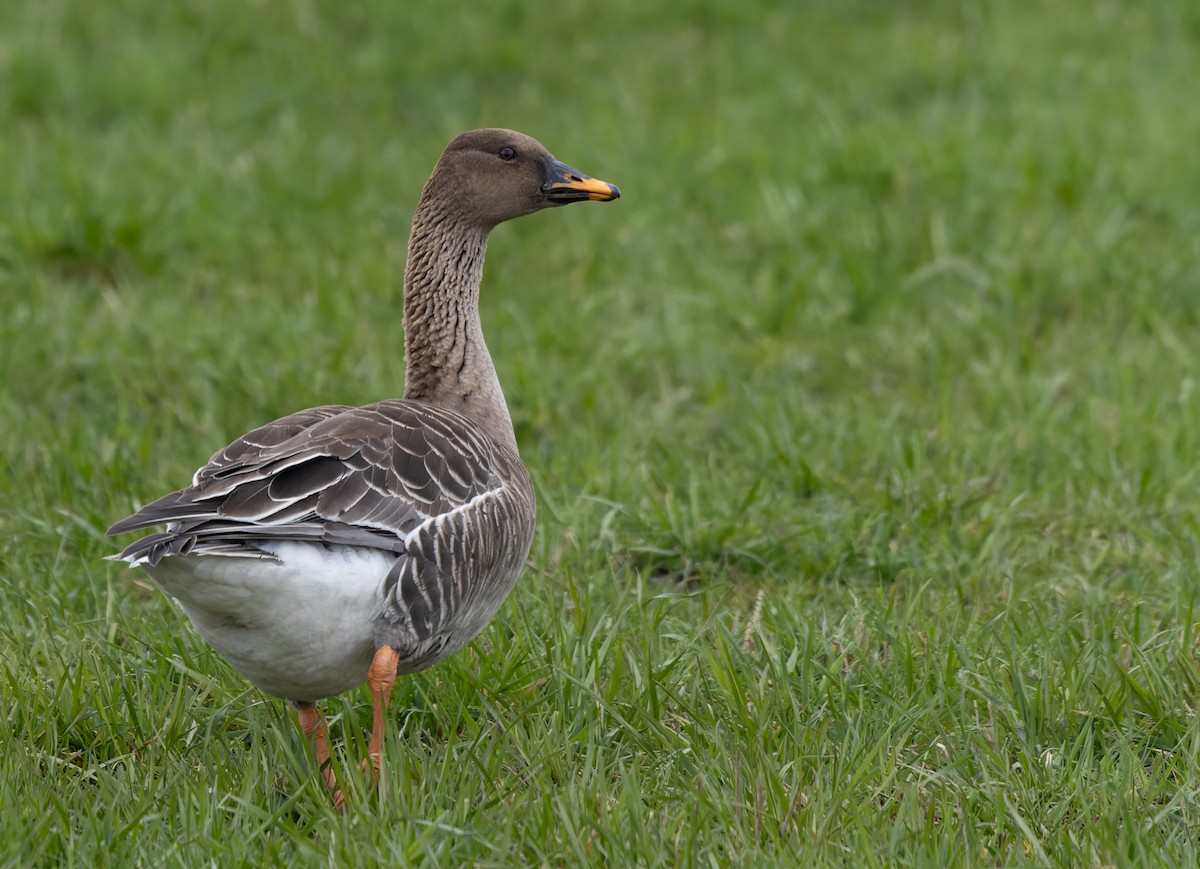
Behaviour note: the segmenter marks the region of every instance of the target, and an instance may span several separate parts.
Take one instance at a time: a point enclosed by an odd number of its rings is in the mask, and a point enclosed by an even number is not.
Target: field
[[[6,3],[0,35],[0,829],[0,865],[1092,866],[1195,865],[1200,861],[1200,543],[1200,111],[1200,5],[1189,2],[749,2],[493,2],[457,14],[441,3],[66,2]],[[532,132],[565,162],[622,187],[620,202],[572,207],[500,227],[490,244],[482,317],[539,497],[539,530],[523,581],[484,635],[458,657],[397,685],[380,793],[358,781],[341,816],[323,793],[288,705],[253,689],[215,655],[144,576],[101,560],[120,546],[102,531],[137,506],[184,483],[211,452],[250,427],[299,408],[396,396],[403,385],[400,285],[411,209],[442,146],[459,131],[489,124]],[[327,702],[340,775],[355,781],[371,713],[366,689]]]

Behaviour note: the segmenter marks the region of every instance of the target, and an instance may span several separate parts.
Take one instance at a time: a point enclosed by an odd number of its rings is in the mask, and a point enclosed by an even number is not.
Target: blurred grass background
[[[746,2],[490,4],[458,12],[435,3],[3,3],[0,72],[0,653],[9,714],[0,718],[0,817],[13,835],[0,854],[13,864],[360,862],[519,864],[1187,865],[1197,861],[1200,762],[1196,705],[1197,293],[1200,289],[1199,8],[1191,3]],[[328,809],[283,704],[247,688],[141,577],[104,563],[107,524],[186,479],[213,450],[252,426],[304,406],[392,397],[402,389],[400,287],[408,220],[434,159],[457,131],[489,124],[531,132],[563,160],[622,187],[619,203],[562,210],[501,227],[490,246],[482,315],[541,507],[530,571],[474,649],[399,688],[382,798],[359,793],[345,819]],[[330,703],[340,763],[362,756],[363,696]]]

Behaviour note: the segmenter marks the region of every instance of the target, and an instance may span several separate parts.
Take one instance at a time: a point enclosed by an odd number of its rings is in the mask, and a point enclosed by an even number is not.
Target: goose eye
[[[507,161],[511,161],[516,158],[516,151],[512,148],[507,146],[500,149],[498,153],[501,159]]]

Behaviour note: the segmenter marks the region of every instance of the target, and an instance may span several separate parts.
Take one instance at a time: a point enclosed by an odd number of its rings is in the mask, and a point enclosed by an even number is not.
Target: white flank
[[[376,550],[295,542],[265,542],[258,545],[275,555],[274,559],[192,555],[166,557],[156,567],[143,566],[159,586],[178,601],[200,635],[244,677],[265,692],[293,700],[309,701],[341,693],[364,682],[374,652],[371,613],[378,601],[381,584],[397,556]]]

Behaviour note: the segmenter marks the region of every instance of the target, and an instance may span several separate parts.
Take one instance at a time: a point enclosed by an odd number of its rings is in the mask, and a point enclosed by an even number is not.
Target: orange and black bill
[[[611,201],[620,197],[620,191],[616,186],[600,180],[592,178],[559,161],[551,159],[547,161],[547,179],[542,188],[543,193],[552,203],[561,204],[586,200]]]

